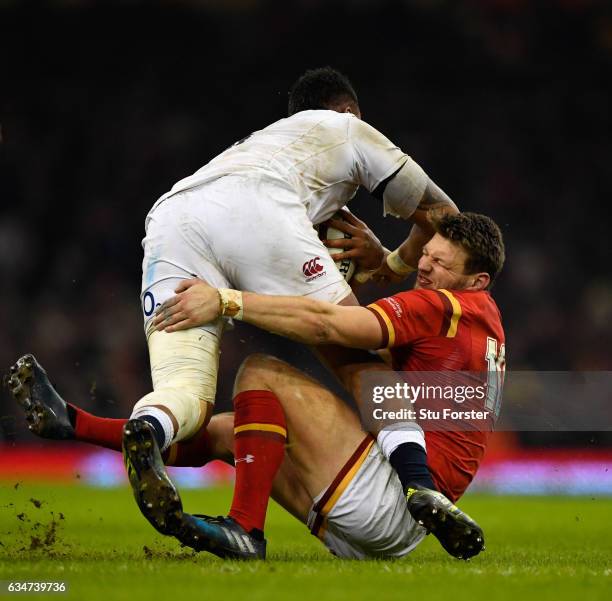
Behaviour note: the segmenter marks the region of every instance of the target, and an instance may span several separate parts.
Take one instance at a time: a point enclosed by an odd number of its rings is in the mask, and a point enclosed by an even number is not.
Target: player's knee
[[[255,353],[250,355],[244,360],[239,369],[234,384],[234,395],[246,390],[271,390],[274,384],[274,380],[273,376],[277,376],[287,368],[288,364],[281,360],[273,356],[262,353]]]
[[[212,412],[210,410],[211,404],[200,398],[197,392],[186,387],[161,386],[138,401],[134,407],[131,417],[140,417],[147,414],[147,407],[156,407],[161,409],[171,417],[176,431],[173,441],[177,442],[193,436],[206,422]]]
[[[193,329],[169,334],[162,332],[153,332],[149,335],[148,342],[154,392],[147,395],[136,404],[134,411],[142,414],[143,407],[156,406],[161,408],[172,417],[175,430],[174,441],[179,441],[193,435],[209,418],[215,397],[218,367],[219,345],[218,337],[206,330]]]

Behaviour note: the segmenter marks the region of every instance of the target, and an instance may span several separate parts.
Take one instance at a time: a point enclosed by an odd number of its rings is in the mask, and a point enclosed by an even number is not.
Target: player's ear
[[[359,106],[354,103],[350,103],[343,108],[345,109],[341,112],[350,113],[354,115],[359,119],[361,119],[361,113],[359,107]]]
[[[490,283],[491,278],[489,274],[485,272],[468,276],[470,277],[468,289],[478,291],[486,289]]]

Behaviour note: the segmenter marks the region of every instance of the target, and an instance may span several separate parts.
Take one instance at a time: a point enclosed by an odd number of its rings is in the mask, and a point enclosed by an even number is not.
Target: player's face
[[[437,234],[423,247],[423,253],[419,261],[415,288],[434,289],[444,288],[449,289],[462,289],[469,286],[469,276],[464,273],[467,258],[467,253],[459,246]]]

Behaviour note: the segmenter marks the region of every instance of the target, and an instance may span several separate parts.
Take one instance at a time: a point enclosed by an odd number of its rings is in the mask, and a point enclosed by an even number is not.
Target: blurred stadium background
[[[65,398],[106,417],[127,417],[134,402],[149,390],[150,380],[139,304],[141,248],[145,215],[157,197],[233,142],[285,115],[288,87],[307,68],[330,64],[348,74],[357,90],[365,118],[415,158],[463,209],[489,213],[502,227],[507,243],[508,264],[493,292],[505,319],[509,370],[610,370],[612,363],[612,290],[608,197],[612,185],[611,136],[612,4],[593,0],[469,0],[458,2],[439,0],[303,0],[296,2],[253,0],[209,0],[170,2],[60,0],[37,3],[2,0],[0,4],[0,135],[0,368],[4,371],[24,352],[35,352]],[[516,433],[499,434],[473,488],[499,492],[612,494],[612,433]],[[86,447],[52,447],[31,437],[7,393],[2,391],[0,478],[61,478],[113,486],[123,478],[119,456]],[[223,342],[218,408],[231,408],[231,383],[242,358],[254,350],[275,353],[331,383],[306,349],[240,324]],[[407,224],[390,218],[383,221],[379,204],[361,191],[353,208],[390,248],[404,238]],[[183,486],[225,481],[232,475],[221,466],[177,475]],[[376,288],[366,289],[365,301],[383,294]]]

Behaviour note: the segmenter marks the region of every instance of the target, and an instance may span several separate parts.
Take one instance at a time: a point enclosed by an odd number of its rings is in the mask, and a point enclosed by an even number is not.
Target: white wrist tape
[[[243,309],[242,292],[237,290],[221,288],[218,291],[220,303],[220,315],[234,318],[240,320],[243,318]]]
[[[378,271],[375,269],[371,270],[366,270],[358,271],[353,277],[357,282],[362,284],[368,281],[372,276],[375,271]]]
[[[386,260],[388,267],[396,274],[400,276],[404,277],[417,270],[415,268],[405,263],[402,259],[399,254],[399,248],[387,255]]]

